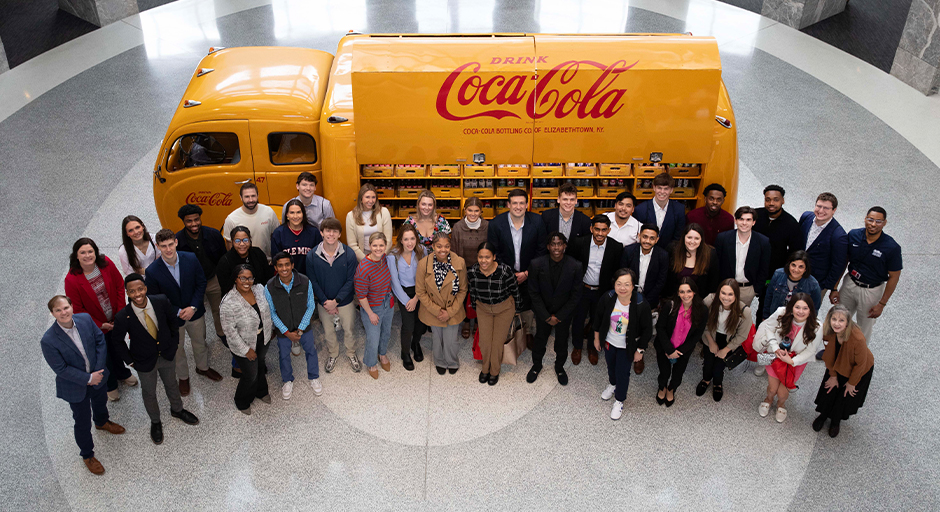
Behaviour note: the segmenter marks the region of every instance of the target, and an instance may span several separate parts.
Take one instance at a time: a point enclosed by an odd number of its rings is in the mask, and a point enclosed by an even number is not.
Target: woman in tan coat
[[[431,246],[433,253],[419,261],[415,282],[416,294],[420,302],[419,319],[432,330],[432,353],[438,373],[442,375],[449,370],[451,374],[456,373],[459,367],[458,353],[459,349],[458,337],[460,325],[465,316],[464,305],[468,288],[465,260],[452,251],[448,234],[436,233]]]
[[[720,283],[717,293],[708,295],[703,301],[709,312],[702,340],[706,346],[704,350],[703,377],[696,389],[696,396],[704,395],[709,385],[713,384],[713,401],[720,401],[723,395],[723,375],[725,367],[724,358],[739,347],[747,338],[752,326],[751,308],[741,301],[739,284],[733,279],[727,279]]]
[[[852,315],[845,306],[838,304],[830,308],[823,326],[823,339],[827,344],[822,357],[827,369],[816,397],[817,410],[820,414],[812,424],[814,430],[818,432],[822,429],[827,418],[830,419],[829,436],[835,438],[839,433],[841,420],[846,420],[863,406],[872,377],[874,359],[861,330],[852,319]]]

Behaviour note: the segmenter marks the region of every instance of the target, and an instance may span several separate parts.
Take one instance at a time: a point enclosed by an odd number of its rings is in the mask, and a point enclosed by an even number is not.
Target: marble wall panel
[[[926,95],[936,94],[940,85],[940,70],[935,66],[930,65],[912,54],[903,48],[898,48],[895,57],[890,74],[896,77],[922,93]]]
[[[9,64],[4,48],[2,41],[0,41],[0,73],[10,70]]]
[[[928,95],[936,93],[940,82],[940,23],[940,0],[913,0],[892,67],[891,74],[923,93]]]
[[[100,27],[110,24],[139,12],[137,0],[58,0],[59,8],[73,15]]]
[[[761,11],[762,15],[797,29],[801,29],[839,13],[844,10],[848,0],[764,0]]]

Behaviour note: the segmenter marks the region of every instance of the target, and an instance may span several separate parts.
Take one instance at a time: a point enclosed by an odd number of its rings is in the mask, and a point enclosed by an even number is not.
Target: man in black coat
[[[542,369],[542,362],[546,349],[548,337],[555,328],[555,372],[560,385],[567,385],[568,377],[564,369],[564,364],[567,357],[568,338],[574,312],[581,298],[583,291],[582,281],[583,277],[580,262],[565,254],[567,247],[567,239],[564,234],[556,231],[548,236],[548,255],[535,258],[530,265],[529,290],[537,328],[533,346],[533,364],[526,378],[527,382],[533,383]]]
[[[591,219],[576,209],[578,189],[571,182],[566,182],[558,188],[558,208],[554,208],[544,211],[541,215],[547,233],[560,232],[569,240],[573,240],[578,237],[590,234]]]
[[[125,289],[130,302],[115,315],[112,336],[118,357],[138,372],[145,407],[151,420],[151,438],[155,444],[163,443],[163,432],[156,392],[157,378],[162,380],[171,408],[171,416],[191,425],[199,424],[198,418],[184,408],[177,379],[174,361],[180,341],[179,336],[177,310],[164,295],[147,296],[147,287],[141,274],[131,273],[125,279]],[[129,335],[130,342],[129,346],[124,343],[125,335]]]
[[[585,337],[593,337],[593,331],[586,335],[584,325],[586,319],[592,317],[599,297],[613,288],[613,274],[619,268],[623,246],[615,240],[607,236],[610,231],[610,218],[605,215],[596,215],[592,220],[591,235],[573,240],[568,249],[568,253],[581,263],[583,275],[582,286],[583,290],[582,299],[578,304],[572,322],[572,363],[578,365],[581,361],[583,341]],[[591,365],[597,365],[598,354],[592,343],[588,343],[588,355]]]
[[[753,230],[768,237],[771,251],[771,255],[766,275],[768,279],[772,277],[776,269],[782,268],[791,253],[802,248],[802,232],[799,222],[789,213],[783,209],[785,202],[785,190],[778,185],[771,184],[764,189],[764,207],[756,209],[757,217]],[[759,306],[756,318],[762,318],[764,293],[758,295]]]
[[[639,242],[625,247],[622,254],[620,267],[632,269],[638,275],[636,288],[643,295],[643,300],[649,303],[651,309],[656,309],[659,304],[661,294],[666,282],[669,265],[669,255],[666,250],[656,245],[659,238],[659,228],[654,224],[645,224],[640,227]]]
[[[766,287],[771,249],[768,238],[752,229],[756,221],[756,210],[748,206],[742,206],[737,209],[734,215],[737,230],[720,233],[717,237],[715,247],[718,260],[720,280],[735,279],[740,287],[740,300],[750,307],[755,296],[762,296]]]

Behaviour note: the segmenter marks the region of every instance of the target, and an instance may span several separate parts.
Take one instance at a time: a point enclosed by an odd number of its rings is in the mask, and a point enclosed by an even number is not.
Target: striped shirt
[[[471,306],[476,307],[477,301],[492,305],[501,303],[511,297],[513,297],[518,308],[523,303],[515,274],[508,265],[500,263],[493,273],[487,276],[480,270],[479,264],[473,265],[468,272],[469,293],[471,298]]]
[[[354,280],[355,294],[357,299],[367,299],[370,307],[376,307],[382,304],[383,299],[391,292],[391,274],[385,258],[378,262],[372,261],[368,255],[360,261],[355,273]],[[395,302],[392,300],[388,306],[392,306]]]
[[[105,317],[109,323],[113,318],[113,313],[106,285],[99,269],[96,265],[90,274],[85,274],[85,276],[92,288],[101,307]]]

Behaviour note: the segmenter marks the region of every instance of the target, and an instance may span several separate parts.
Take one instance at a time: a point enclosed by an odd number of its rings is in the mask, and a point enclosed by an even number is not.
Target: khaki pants
[[[859,287],[852,279],[847,277],[839,294],[839,302],[847,308],[851,314],[855,315],[855,320],[865,337],[867,342],[871,344],[871,336],[872,330],[877,320],[873,318],[868,318],[868,311],[877,304],[878,304],[883,296],[886,285],[885,283],[873,288],[867,288]]]
[[[353,330],[355,314],[355,303],[351,302],[345,306],[338,307],[338,313],[339,321],[345,333],[344,340],[346,348],[346,354],[349,358],[356,356],[357,346],[357,340],[353,334]],[[334,327],[333,316],[321,304],[317,304],[317,312],[323,326],[329,354],[330,357],[335,358],[339,356],[339,344],[336,331]]]
[[[218,337],[222,337],[223,333],[220,318],[220,303],[222,298],[221,289],[216,275],[211,278],[208,280],[205,294],[205,298],[209,305],[209,308],[213,317],[215,332]]]
[[[189,368],[185,348],[185,342],[187,332],[191,341],[193,355],[197,369],[204,371],[209,368],[208,361],[208,349],[206,341],[206,332],[205,317],[204,315],[198,319],[187,321],[183,326],[179,328],[179,344],[177,353],[175,357],[176,371],[178,379],[185,380],[189,378]]]
[[[505,342],[515,313],[515,301],[510,298],[500,303],[493,305],[477,302],[477,321],[479,325],[479,344],[482,355],[482,374],[499,375],[500,371]]]

